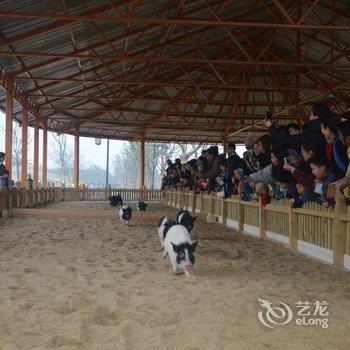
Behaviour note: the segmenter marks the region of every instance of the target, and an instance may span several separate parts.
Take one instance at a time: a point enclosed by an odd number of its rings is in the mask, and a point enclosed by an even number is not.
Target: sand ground
[[[199,241],[193,275],[190,279],[172,274],[169,260],[162,260],[156,229],[157,222],[135,220],[128,226],[121,226],[116,214],[116,220],[96,220],[0,219],[0,349],[97,349],[136,349],[222,350],[229,349],[350,349],[350,273],[336,270],[332,267],[310,259],[269,241],[262,241],[225,228],[218,224],[208,224],[203,220],[198,220],[192,236]],[[258,322],[257,312],[261,310],[257,298],[287,303],[295,310],[295,301],[329,301],[329,329],[324,329],[319,326],[298,326],[293,322],[270,329]],[[107,203],[85,202],[64,202],[50,205],[50,208],[78,210],[112,210]],[[152,202],[150,212],[175,215],[175,210]]]

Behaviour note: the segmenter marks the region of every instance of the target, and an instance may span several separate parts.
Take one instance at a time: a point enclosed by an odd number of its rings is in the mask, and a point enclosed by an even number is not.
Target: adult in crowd
[[[300,145],[312,141],[318,143],[320,148],[324,149],[326,144],[324,137],[321,131],[321,119],[326,118],[331,118],[333,117],[332,113],[328,107],[322,104],[318,103],[313,105],[311,113],[309,117],[309,121],[305,124],[301,133],[297,134],[289,135],[283,132],[274,124],[272,120],[267,118],[265,122],[265,126],[266,126],[270,135],[271,135],[275,142],[282,146],[299,150]]]
[[[9,172],[4,165],[5,153],[1,152],[0,153],[0,186],[3,187],[8,187],[9,183]]]
[[[232,178],[234,175],[234,170],[240,168],[245,169],[246,167],[245,163],[236,152],[236,146],[234,142],[229,142],[227,145],[227,155],[228,155],[226,164],[228,173]]]
[[[346,148],[339,136],[338,131],[339,122],[337,117],[333,116],[332,118],[325,118],[321,119],[321,131],[325,138],[326,142],[326,150],[325,154],[327,159],[329,163],[330,170],[334,175],[338,179],[343,178],[345,174],[348,166],[349,160],[347,156]]]

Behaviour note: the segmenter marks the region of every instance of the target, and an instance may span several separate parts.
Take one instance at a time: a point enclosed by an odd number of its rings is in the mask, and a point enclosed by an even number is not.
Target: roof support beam
[[[76,21],[88,21],[112,23],[141,24],[172,25],[187,25],[191,26],[195,25],[213,27],[222,27],[261,28],[286,29],[293,30],[307,29],[308,30],[350,31],[350,26],[342,25],[331,25],[309,24],[293,24],[279,23],[259,22],[237,21],[222,20],[220,21],[201,19],[195,19],[183,18],[179,19],[173,18],[166,18],[126,17],[115,17],[103,15],[94,16],[83,14],[68,14],[70,15],[54,13],[39,13],[20,11],[0,11],[0,17],[17,18],[48,19]]]

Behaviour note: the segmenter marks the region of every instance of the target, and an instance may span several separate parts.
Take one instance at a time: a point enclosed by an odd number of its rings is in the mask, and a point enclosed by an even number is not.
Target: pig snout
[[[191,262],[185,262],[181,263],[180,267],[184,270],[190,270],[194,267],[193,266]]]

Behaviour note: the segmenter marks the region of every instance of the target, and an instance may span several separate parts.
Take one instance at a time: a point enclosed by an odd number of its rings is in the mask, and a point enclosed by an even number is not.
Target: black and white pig
[[[109,196],[109,201],[111,206],[114,207],[118,205],[123,205],[123,201],[121,196],[119,195],[112,195],[114,196]]]
[[[177,214],[177,222],[182,225],[185,226],[189,233],[193,229],[194,223],[196,219],[196,217],[192,217],[188,211],[186,210],[180,210]]]
[[[195,261],[194,253],[198,242],[192,242],[188,230],[182,225],[177,224],[170,227],[164,240],[164,253],[163,257],[169,256],[173,269],[174,273],[185,272],[186,276],[190,278],[190,271],[191,271]]]
[[[129,204],[125,204],[120,208],[119,212],[119,216],[122,224],[128,224],[131,218],[132,214],[132,210]]]
[[[146,209],[148,205],[149,204],[147,204],[143,201],[139,201],[137,207],[139,211],[146,211]]]
[[[176,225],[176,221],[170,217],[168,216],[166,216],[162,218],[158,224],[158,231],[161,247],[162,250],[164,247],[163,243],[169,229],[174,225]]]

